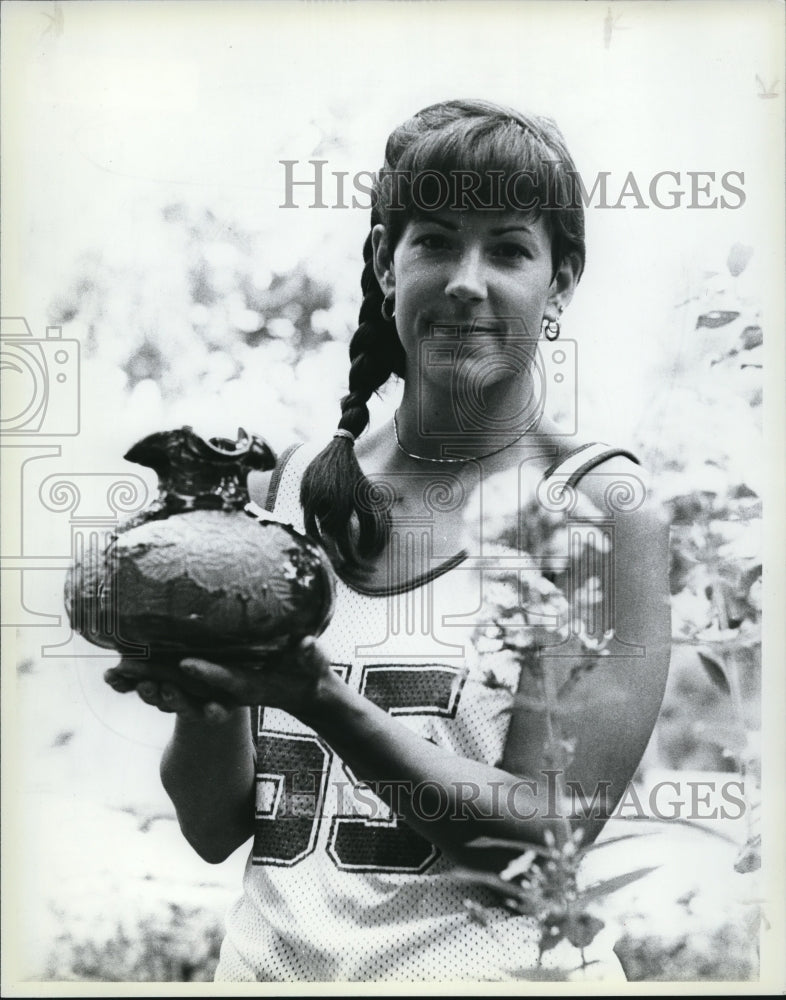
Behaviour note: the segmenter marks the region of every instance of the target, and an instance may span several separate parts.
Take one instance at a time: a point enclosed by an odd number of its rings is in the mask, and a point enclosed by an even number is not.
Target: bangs
[[[559,203],[559,180],[566,167],[534,132],[512,119],[465,119],[457,120],[438,130],[426,131],[404,149],[394,167],[385,170],[381,179],[387,189],[382,196],[383,205],[392,215],[399,211],[409,218],[447,208],[454,210],[510,210],[528,213],[537,219],[545,207],[556,207]],[[392,217],[386,221],[396,225]]]

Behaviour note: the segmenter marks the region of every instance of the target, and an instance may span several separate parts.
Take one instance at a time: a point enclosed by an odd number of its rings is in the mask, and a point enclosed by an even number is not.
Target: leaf
[[[490,873],[468,868],[457,868],[454,874],[458,881],[487,889],[493,893],[504,898],[506,902],[512,902],[520,912],[533,913],[535,908],[533,901],[525,890],[515,882],[503,880],[500,876]]]
[[[480,850],[513,850],[520,854],[533,851],[542,856],[552,857],[553,850],[540,844],[519,840],[481,836],[467,843],[464,847]]]
[[[763,342],[763,332],[761,327],[757,326],[748,326],[743,329],[741,336],[742,346],[742,350],[750,350],[762,346]]]
[[[734,869],[736,873],[745,874],[761,869],[761,835],[755,835],[743,846],[734,864]]]
[[[564,983],[566,976],[565,971],[559,968],[545,968],[541,966],[534,967],[525,965],[526,966],[502,966],[509,979],[517,981],[534,981]],[[589,962],[585,964],[590,966],[594,962]]]
[[[733,634],[732,638],[722,638],[716,639],[706,633],[693,632],[689,634],[673,634],[671,638],[672,645],[687,645],[704,649],[706,641],[711,640],[716,650],[726,652],[757,647],[761,642],[761,628],[759,623],[744,622],[740,630],[731,630]]]
[[[583,906],[590,902],[604,897],[627,886],[651,873],[661,866],[657,865],[645,867],[595,883],[580,893],[579,900]]]
[[[727,268],[732,276],[737,277],[745,268],[753,255],[753,247],[736,242],[731,246],[727,259]]]
[[[493,670],[489,669],[485,671],[482,682],[483,686],[493,690],[501,689],[509,691],[511,690],[510,685],[504,682],[499,680]]]
[[[528,851],[512,860],[504,870],[500,873],[500,877],[507,881],[527,874],[536,856],[535,851]]]
[[[697,633],[693,637],[704,650],[706,642],[712,642],[713,652],[725,653],[740,649],[755,647],[761,643],[761,629],[758,622],[743,621],[739,627],[722,630],[714,626]]]
[[[696,329],[703,327],[714,329],[729,324],[740,315],[738,311],[728,310],[712,310],[697,317]]]
[[[471,920],[484,926],[488,926],[490,919],[489,915],[485,908],[471,900],[465,899],[462,903],[467,910]]]
[[[577,948],[584,948],[589,946],[597,935],[605,926],[604,921],[584,912],[571,916],[566,920],[565,934],[569,941]]]
[[[697,651],[698,658],[713,684],[729,695],[731,693],[729,684],[722,661],[705,647],[699,647]]]
[[[556,922],[552,921],[543,927],[539,944],[541,954],[557,946],[565,937],[564,924],[561,920]]]
[[[729,490],[729,497],[733,499],[738,499],[757,498],[758,494],[745,483],[740,483]]]
[[[559,689],[557,693],[557,698],[562,698],[571,693],[576,684],[595,668],[601,660],[596,656],[590,657],[583,653],[581,661],[572,666],[569,676]]]

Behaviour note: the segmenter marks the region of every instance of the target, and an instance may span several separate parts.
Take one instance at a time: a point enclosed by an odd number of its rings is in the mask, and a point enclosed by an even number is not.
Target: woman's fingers
[[[105,673],[105,681],[120,693],[136,690],[142,700],[164,712],[175,713],[185,718],[219,723],[226,720],[238,705],[269,704],[296,712],[313,689],[315,678],[329,668],[329,663],[315,638],[307,637],[296,644],[282,648],[262,647],[232,652],[224,664],[194,656],[185,657],[178,665],[171,660],[152,663],[147,660],[125,660]]]
[[[205,719],[211,721],[207,708],[212,703],[201,703],[190,697],[178,687],[170,683],[163,683],[160,687],[160,703],[158,707],[165,712],[175,713],[184,718],[191,720]]]
[[[137,685],[138,681],[128,677],[119,667],[114,667],[106,670],[104,674],[104,679],[106,683],[119,693],[126,693],[135,689]]]
[[[231,669],[212,662],[196,658],[189,657],[181,661],[179,665],[181,671],[188,677],[208,685],[230,695],[236,692],[238,687],[238,680],[236,675]]]
[[[162,700],[160,688],[160,684],[149,679],[145,679],[139,683],[136,690],[140,698],[148,704],[158,707],[162,707]]]
[[[141,678],[154,676],[156,668],[151,659],[138,659],[122,658],[119,663],[117,669],[127,676],[133,678],[141,679]]]
[[[206,722],[212,725],[219,725],[225,722],[229,719],[231,713],[229,708],[217,702],[207,702],[202,707],[202,716]]]
[[[142,681],[154,677],[154,670],[148,660],[138,660],[122,659],[118,665],[105,671],[103,680],[120,693],[126,693],[137,688]]]
[[[163,712],[177,715],[190,721],[200,721],[210,724],[219,724],[229,719],[230,711],[226,706],[211,700],[201,701],[191,697],[178,686],[170,681],[164,681],[150,677],[150,668],[144,662],[123,660],[118,666],[108,669],[103,676],[105,680],[117,693],[126,693],[135,690],[142,701]]]
[[[219,724],[229,719],[230,711],[225,706],[213,701],[201,702],[191,698],[176,686],[170,683],[158,683],[145,679],[138,685],[137,692],[142,701],[166,713],[173,713],[190,721],[199,721],[211,724]]]
[[[188,679],[208,692],[203,701],[217,700],[221,702],[224,709],[228,706],[265,704],[297,714],[302,711],[315,690],[319,677],[330,670],[329,660],[315,639],[308,637],[297,643],[282,649],[270,650],[257,648],[247,649],[242,656],[237,655],[221,664],[197,657],[186,657],[180,663],[179,669]]]
[[[186,707],[186,701],[182,693],[170,683],[162,683],[160,686],[160,694],[163,707],[165,711],[171,711],[176,712]]]

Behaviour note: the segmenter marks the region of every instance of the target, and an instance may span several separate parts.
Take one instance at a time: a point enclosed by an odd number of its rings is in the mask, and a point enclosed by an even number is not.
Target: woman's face
[[[535,219],[516,211],[444,211],[409,221],[391,257],[385,251],[383,226],[375,234],[377,274],[385,294],[395,293],[396,326],[407,357],[407,376],[416,371],[428,382],[442,382],[449,376],[448,365],[432,364],[427,359],[440,357],[431,351],[436,337],[460,338],[463,350],[475,353],[486,384],[494,380],[494,358],[500,359],[496,367],[499,379],[516,372],[514,358],[521,358],[524,343],[529,345],[530,357],[540,333],[544,314],[556,319],[558,305],[566,306],[575,285],[571,266],[561,268],[554,276],[550,240],[542,217]]]

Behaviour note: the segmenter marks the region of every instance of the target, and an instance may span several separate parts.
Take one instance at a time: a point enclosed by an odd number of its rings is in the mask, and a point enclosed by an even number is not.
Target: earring
[[[381,305],[381,315],[386,322],[393,322],[395,317],[395,298],[394,293],[385,297]],[[388,306],[393,307],[388,310]]]
[[[555,341],[559,338],[560,332],[560,323],[559,318],[554,319],[544,316],[542,323],[542,331],[546,339],[550,341]],[[561,304],[557,306],[558,318],[564,310]]]

